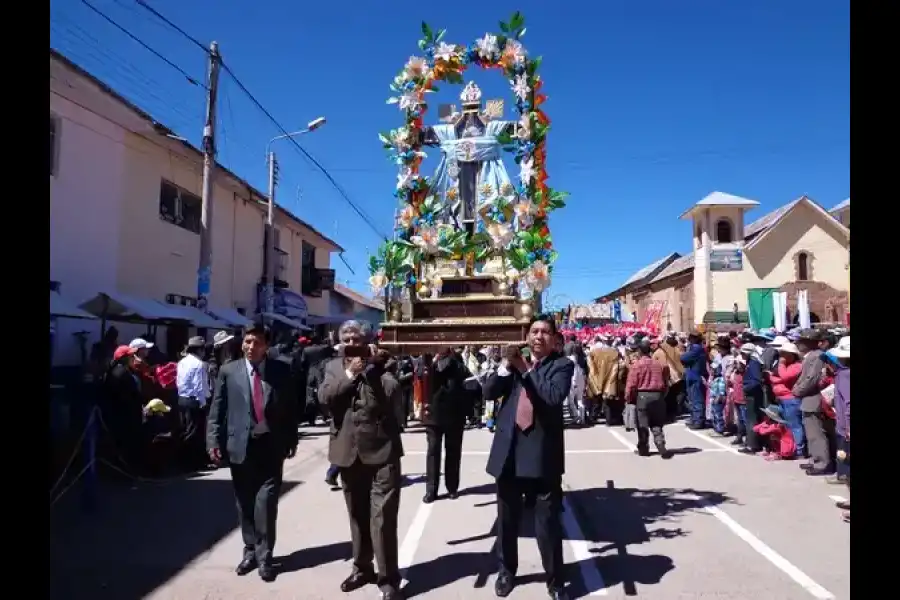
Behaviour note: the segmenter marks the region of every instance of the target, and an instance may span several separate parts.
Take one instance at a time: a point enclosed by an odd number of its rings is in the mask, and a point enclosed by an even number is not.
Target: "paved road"
[[[632,433],[602,427],[567,431],[565,556],[572,569],[571,593],[575,597],[639,598],[653,600],[765,598],[769,600],[850,599],[849,526],[843,523],[830,495],[847,495],[846,489],[805,476],[793,462],[775,463],[737,454],[728,446],[676,424],[666,428],[671,447],[679,452],[670,462],[631,454]],[[286,465],[286,488],[280,505],[278,550],[283,571],[275,583],[265,584],[254,575],[238,578],[232,573],[241,549],[227,470],[188,480],[137,484],[133,489],[110,492],[98,515],[55,515],[53,597],[63,599],[243,600],[332,599],[344,597],[337,585],[349,573],[349,543],[342,496],[322,483],[327,437],[323,429],[307,429],[298,456]],[[491,483],[483,468],[491,439],[488,432],[472,431],[465,434],[462,483],[466,490],[458,500],[422,505],[425,439],[418,431],[405,434],[404,471],[412,481],[403,493],[400,518],[401,564],[407,568],[407,596],[441,600],[493,598],[492,548],[495,512]],[[531,528],[525,525],[520,546],[520,585],[510,597],[524,600],[547,597],[537,577],[541,569]],[[349,599],[378,598],[375,587],[349,594]]]

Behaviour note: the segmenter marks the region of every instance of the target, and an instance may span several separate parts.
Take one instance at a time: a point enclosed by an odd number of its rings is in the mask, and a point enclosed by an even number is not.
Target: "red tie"
[[[254,412],[258,423],[262,423],[265,419],[264,412],[264,396],[261,376],[258,369],[254,367],[253,374],[253,383],[252,396]]]
[[[534,410],[532,402],[527,393],[524,386],[521,386],[517,403],[515,421],[520,430],[527,431],[533,426],[534,420]]]

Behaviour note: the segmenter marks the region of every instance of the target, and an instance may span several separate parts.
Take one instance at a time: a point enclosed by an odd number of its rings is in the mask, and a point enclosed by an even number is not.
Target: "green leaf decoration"
[[[421,25],[421,29],[426,41],[431,41],[433,38],[433,34],[431,29],[427,23],[424,20]]]
[[[500,21],[499,23],[499,27],[502,32],[509,32],[509,27],[506,22]]]

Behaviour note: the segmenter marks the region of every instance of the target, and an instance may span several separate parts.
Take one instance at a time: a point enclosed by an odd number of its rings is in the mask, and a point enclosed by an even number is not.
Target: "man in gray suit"
[[[801,374],[792,389],[792,395],[800,400],[803,417],[803,426],[811,462],[801,465],[810,476],[828,475],[834,471],[831,448],[831,444],[834,422],[823,414],[820,382],[824,365],[821,357],[822,353],[818,346],[823,337],[820,331],[813,329],[803,329],[796,344],[803,358]]]
[[[262,580],[269,582],[277,576],[271,561],[276,537],[276,520],[284,460],[295,455],[298,442],[296,410],[297,404],[293,389],[293,379],[290,367],[287,363],[268,357],[269,331],[264,325],[255,325],[245,330],[242,344],[243,358],[226,363],[220,369],[208,418],[207,446],[210,457],[216,465],[226,462],[230,465],[244,547],[243,557],[236,569],[237,574],[242,576],[257,568]]]
[[[328,460],[339,469],[350,525],[353,554],[353,571],[340,585],[342,592],[349,593],[370,583],[377,583],[382,593],[382,600],[397,600],[401,598],[398,558],[398,515],[401,486],[401,459],[403,452],[395,407],[400,400],[400,388],[397,380],[385,372],[386,353],[366,344],[362,326],[357,321],[347,321],[339,329],[340,344],[337,357],[326,363],[322,382],[318,391],[320,402],[328,407],[332,418]],[[377,562],[377,576],[371,564]]]

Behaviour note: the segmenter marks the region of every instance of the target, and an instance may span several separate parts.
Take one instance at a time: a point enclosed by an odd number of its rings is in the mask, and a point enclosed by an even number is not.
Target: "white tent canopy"
[[[60,293],[50,290],[50,305],[49,314],[53,317],[59,317],[85,319],[96,319],[97,317],[81,309],[72,302],[65,299]]]
[[[195,307],[187,305],[169,304],[164,304],[167,308],[181,314],[182,318],[192,323],[195,327],[211,329],[229,329],[231,325]]]
[[[252,320],[247,317],[236,310],[232,308],[209,307],[208,312],[218,319],[227,323],[234,327],[242,328],[252,325]]]
[[[290,327],[301,330],[310,330],[311,328],[298,321],[286,317],[277,313],[264,312],[260,315],[266,319],[279,322]]]

